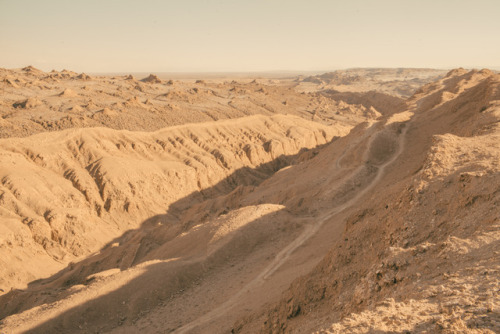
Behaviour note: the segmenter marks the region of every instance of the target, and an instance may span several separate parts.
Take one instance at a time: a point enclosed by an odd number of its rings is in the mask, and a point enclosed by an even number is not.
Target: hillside
[[[102,128],[71,130],[54,133],[39,134],[28,138],[0,140],[2,160],[0,175],[0,188],[3,224],[0,287],[5,291],[11,287],[21,287],[28,282],[52,272],[63,264],[96,251],[121,233],[156,215],[164,215],[166,210],[172,219],[195,203],[212,196],[228,193],[238,186],[258,184],[278,169],[307,156],[307,150],[326,143],[348,131],[348,127],[331,128],[290,116],[253,116],[242,119],[209,124],[173,127],[152,133],[120,131]],[[182,224],[175,226],[180,232],[183,228]]]
[[[159,100],[139,117],[133,106],[112,114],[112,98],[99,96],[97,86],[124,86],[128,78],[89,78],[67,71],[69,77],[59,78],[63,96],[31,95],[36,91],[25,78],[48,76],[33,69],[4,70],[11,86],[3,99],[4,139],[0,139],[0,214],[1,220],[0,271],[0,331],[11,333],[137,333],[283,333],[452,332],[493,333],[500,331],[500,242],[500,76],[489,71],[454,70],[435,81],[424,85],[406,100],[379,92],[340,92],[327,89],[303,94],[303,85],[290,82],[167,82],[151,75],[138,83],[148,85],[138,94],[140,102],[154,91],[164,92],[174,85],[185,92],[200,86],[218,93],[181,102],[185,95],[170,95],[187,114],[186,119],[169,124],[175,113]],[[92,82],[96,105],[92,109],[105,108],[111,117],[94,120],[95,112],[77,111],[87,124],[67,123],[63,126],[34,126],[37,116],[55,125],[51,112],[64,114],[68,103],[82,94],[78,78]],[[198,107],[216,115],[209,122],[194,115]],[[229,92],[246,90],[240,98]],[[273,109],[256,107],[255,100]],[[116,98],[124,101],[130,96],[124,93]]]
[[[294,282],[278,303],[263,313],[252,316],[261,319],[262,332],[311,332],[328,333],[405,332],[450,333],[462,332],[481,333],[494,333],[500,330],[500,304],[498,296],[500,260],[499,234],[500,170],[500,77],[487,70],[470,72],[455,69],[443,79],[423,87],[408,101],[412,106],[409,111],[403,149],[378,184],[376,192],[368,192],[357,205],[335,217],[345,227],[342,236],[333,239],[330,251],[312,271]],[[242,333],[249,325],[242,326],[248,319],[239,321]]]

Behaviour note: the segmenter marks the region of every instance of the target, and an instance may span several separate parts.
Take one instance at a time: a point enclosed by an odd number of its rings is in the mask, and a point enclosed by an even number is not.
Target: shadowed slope
[[[0,197],[3,221],[1,285],[3,290],[22,286],[29,281],[49,274],[74,259],[94,252],[118,235],[131,228],[136,228],[141,221],[154,215],[164,213],[172,203],[192,193],[191,200],[198,201],[214,193],[229,192],[239,184],[251,184],[266,177],[279,168],[291,162],[286,159],[278,160],[280,156],[297,154],[302,150],[326,143],[336,135],[343,135],[346,130],[329,128],[291,116],[256,116],[242,120],[221,122],[212,124],[175,127],[152,133],[136,133],[106,129],[73,130],[54,134],[43,134],[23,139],[8,139],[0,141],[1,162],[0,171]],[[274,165],[264,165],[275,159]],[[215,189],[203,191],[217,184]],[[185,203],[185,207],[191,207],[192,203]],[[261,169],[253,169],[261,165]]]
[[[182,148],[192,141],[203,149],[203,141],[190,137],[172,150],[184,155],[179,160],[205,174],[210,172],[198,166],[205,160],[214,161],[226,174],[210,186],[189,192],[170,203],[167,214],[150,216],[141,226],[111,241],[98,253],[70,266],[48,279],[34,282],[24,291],[16,291],[2,297],[7,311],[0,328],[10,332],[99,332],[256,333],[309,332],[320,330],[326,333],[411,330],[442,331],[496,330],[498,300],[494,298],[498,287],[498,221],[500,148],[499,131],[500,78],[486,71],[452,71],[446,77],[416,93],[408,102],[409,109],[399,113],[382,116],[379,121],[357,125],[348,135],[307,151],[298,149],[293,156],[282,156],[295,131],[284,131],[286,122],[280,118],[255,124],[262,136],[276,134],[275,140],[260,141],[266,162],[256,166],[244,146],[220,148],[207,157],[191,155]],[[118,217],[120,205],[114,206],[124,196],[113,192],[117,180],[102,181],[115,171],[130,178],[122,163],[99,166],[101,160],[91,161],[87,165],[108,198],[112,199],[109,212]],[[216,143],[248,142],[248,137],[239,135],[247,122],[228,130],[230,122],[217,127],[223,140]],[[301,120],[293,124],[319,135],[323,130]],[[119,146],[130,151],[128,141],[121,141]],[[296,135],[302,140],[309,133],[304,130]],[[247,164],[230,172],[231,168],[248,160]],[[192,182],[190,173],[182,182]],[[157,156],[149,152],[146,161]]]
[[[442,80],[422,88],[409,102],[415,106],[409,111],[416,114],[408,124],[405,150],[384,176],[376,193],[368,194],[360,204],[345,216],[345,231],[316,268],[292,284],[279,303],[266,311],[241,320],[236,325],[241,332],[254,332],[258,329],[265,333],[310,332],[321,329],[321,333],[364,333],[368,331],[395,331],[399,330],[443,332],[451,331],[474,332],[476,327],[486,333],[498,330],[496,311],[500,306],[494,292],[498,284],[498,271],[499,227],[500,134],[500,77],[487,71],[452,71]]]

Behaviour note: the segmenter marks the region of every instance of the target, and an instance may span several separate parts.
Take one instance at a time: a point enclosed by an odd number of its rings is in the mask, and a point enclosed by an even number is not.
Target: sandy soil
[[[328,254],[310,273],[295,281],[280,300],[271,308],[239,321],[241,332],[247,331],[251,324],[260,323],[264,332],[374,333],[383,332],[454,333],[495,333],[500,330],[499,275],[499,176],[500,160],[499,119],[500,77],[489,71],[467,71],[459,69],[451,72],[442,80],[423,87],[408,102],[413,115],[406,125],[405,148],[398,159],[388,166],[386,175],[381,179],[376,192],[365,196],[346,218],[343,235],[332,246]]]
[[[493,333],[500,331],[499,262],[500,140],[500,76],[488,71],[455,70],[445,74],[428,70],[356,70],[360,80],[350,80],[351,92],[333,89],[333,81],[354,71],[315,76],[330,83],[314,83],[314,78],[270,79],[227,81],[219,79],[169,81],[152,75],[140,80],[128,77],[90,77],[68,71],[45,73],[30,67],[16,70],[0,70],[2,81],[0,160],[0,289],[0,332],[13,333],[140,333],[307,333],[454,332]],[[407,95],[420,79],[425,86]]]
[[[71,128],[104,127],[137,131],[154,131],[169,126],[243,117],[258,114],[264,115],[287,114],[298,116],[328,125],[341,124],[355,125],[369,117],[376,118],[378,110],[370,110],[370,104],[342,103],[324,98],[317,90],[310,93],[302,93],[294,88],[299,84],[293,79],[259,79],[237,78],[233,80],[219,79],[180,80],[162,79],[155,75],[150,75],[143,78],[136,78],[130,75],[118,76],[90,76],[67,71],[45,73],[32,67],[14,70],[0,69],[0,90],[2,94],[0,101],[0,137],[22,137],[42,132],[55,131]]]

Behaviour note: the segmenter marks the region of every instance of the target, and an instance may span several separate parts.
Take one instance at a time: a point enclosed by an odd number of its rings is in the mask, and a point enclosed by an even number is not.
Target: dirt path
[[[260,285],[282,266],[288,259],[292,253],[314,235],[316,234],[323,224],[337,214],[350,207],[375,186],[380,180],[384,174],[386,167],[393,163],[399,156],[404,149],[406,132],[408,127],[407,123],[398,138],[397,149],[389,159],[384,163],[377,167],[376,175],[368,185],[362,189],[352,198],[346,202],[333,208],[327,213],[320,217],[317,222],[307,227],[300,236],[289,244],[277,254],[273,260],[261,273],[225,302],[221,305],[195,320],[177,329],[174,333],[178,334],[187,333],[191,330],[222,316],[235,306],[241,300],[241,296]],[[335,161],[336,167],[341,168],[339,162],[344,156],[347,150]],[[377,135],[375,133],[371,138],[366,154],[372,147],[373,138]]]

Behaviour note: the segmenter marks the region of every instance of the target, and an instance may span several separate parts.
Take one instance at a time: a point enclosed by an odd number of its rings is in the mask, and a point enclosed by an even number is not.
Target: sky
[[[365,67],[500,68],[500,0],[303,0],[162,0],[0,0],[0,68],[16,68],[32,65],[46,71],[68,69],[80,72],[224,72],[271,71],[316,71],[355,67]]]

